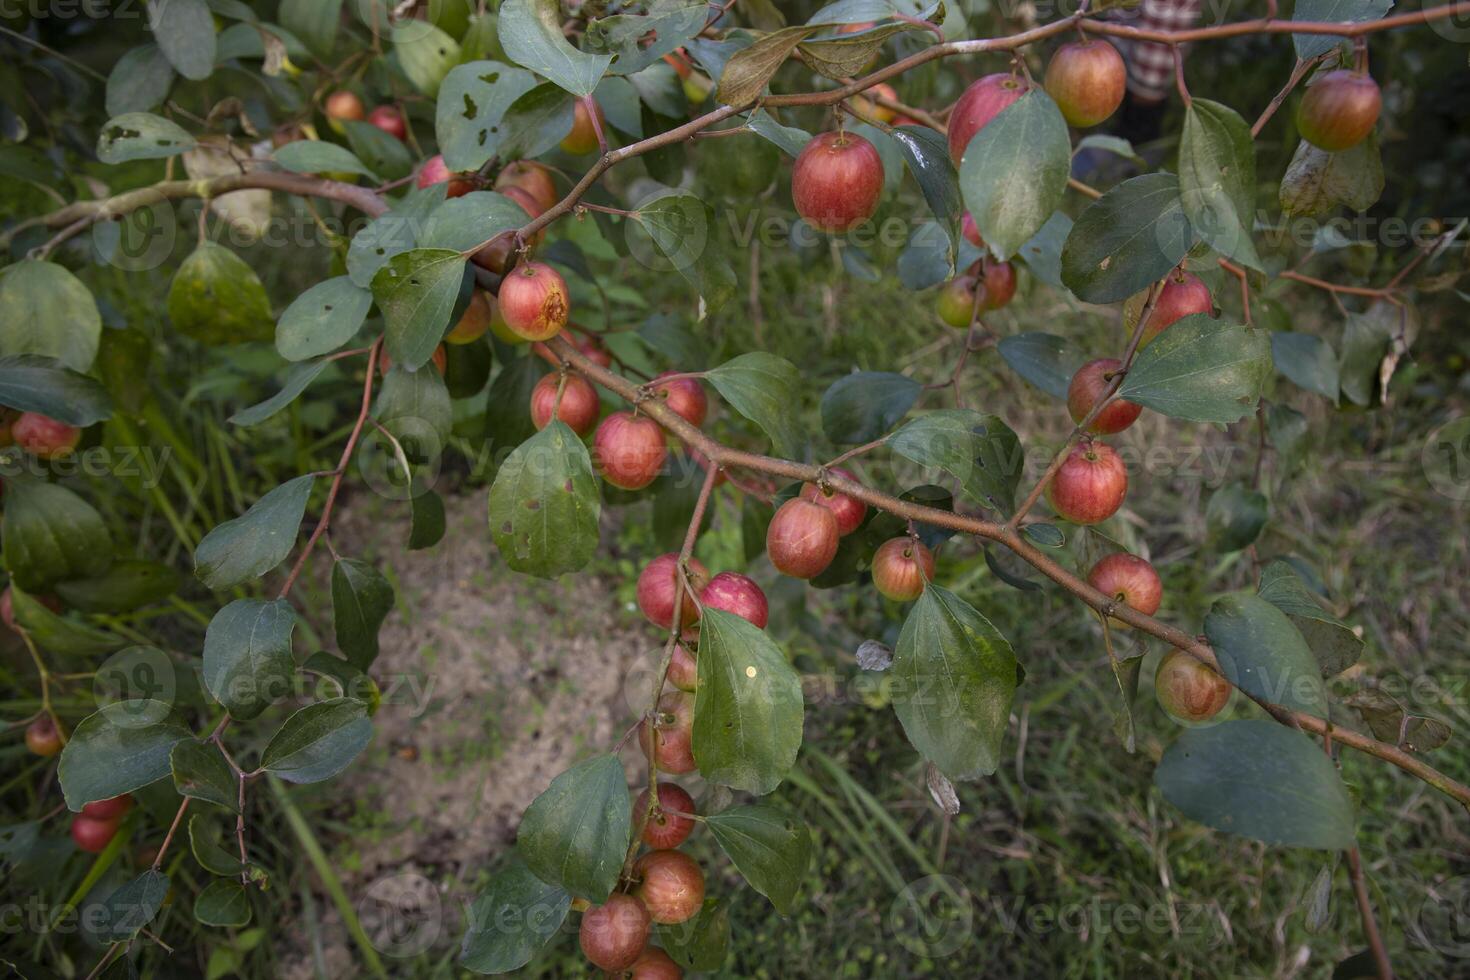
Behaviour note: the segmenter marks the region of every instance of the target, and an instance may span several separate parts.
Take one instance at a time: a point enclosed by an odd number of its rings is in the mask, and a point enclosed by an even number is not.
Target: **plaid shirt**
[[[1127,39],[1114,39],[1128,66],[1128,89],[1135,97],[1155,101],[1165,98],[1174,82],[1174,60],[1168,44]],[[1143,0],[1140,7],[1133,10],[1120,9],[1114,12],[1114,18],[1145,30],[1177,30],[1191,28],[1199,20],[1203,0]]]

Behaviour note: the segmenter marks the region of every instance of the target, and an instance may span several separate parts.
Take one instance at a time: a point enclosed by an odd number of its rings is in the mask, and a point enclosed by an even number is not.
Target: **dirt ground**
[[[373,744],[346,777],[333,784],[344,820],[373,828],[351,841],[351,867],[334,866],[374,945],[387,959],[445,952],[457,945],[476,875],[512,845],[520,814],[553,777],[597,748],[615,745],[636,716],[629,703],[645,704],[657,638],[632,610],[622,607],[609,580],[584,573],[557,583],[522,576],[508,570],[488,538],[484,489],[446,499],[447,535],[434,549],[398,552],[410,529],[401,507],[357,496],[332,529],[338,553],[370,560],[394,552],[393,562],[379,564],[397,591],[397,604],[380,631],[381,655],[371,672],[383,692]],[[351,940],[326,895],[320,895],[320,937],[314,944],[303,936],[283,961],[284,977],[344,976],[353,969]],[[326,575],[314,584],[323,613],[318,632],[330,637]],[[636,739],[623,752],[632,773]]]

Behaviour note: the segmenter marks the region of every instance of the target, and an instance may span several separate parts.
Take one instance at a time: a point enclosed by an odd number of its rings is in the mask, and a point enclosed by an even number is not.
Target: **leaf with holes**
[[[558,0],[505,0],[498,10],[498,37],[508,58],[520,65],[545,77],[567,91],[579,97],[591,95],[613,60],[613,55],[580,52],[568,42],[562,31],[562,16]]]
[[[1024,456],[1018,437],[1000,417],[965,409],[932,411],[907,423],[889,438],[888,444],[894,451],[920,465],[938,468],[955,478],[966,496],[985,507],[1007,513],[1013,508],[1015,492],[1023,470]]]
[[[548,579],[584,567],[594,554],[599,540],[600,497],[598,483],[585,445],[566,424],[557,419],[513,451],[500,468],[489,494],[489,520],[493,539],[511,569]]]
[[[372,278],[372,291],[385,319],[384,345],[393,362],[414,371],[428,362],[450,326],[451,315],[458,300],[464,277],[465,257],[458,251],[440,248],[416,248],[393,256]]]

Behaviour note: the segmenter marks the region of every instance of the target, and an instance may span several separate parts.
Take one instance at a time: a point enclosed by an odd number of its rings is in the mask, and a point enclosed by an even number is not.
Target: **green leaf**
[[[781,124],[766,111],[752,110],[746,121],[746,127],[778,148],[792,158],[798,156],[812,137],[810,133],[801,129]],[[957,198],[958,192],[956,184],[954,191]],[[949,167],[953,175],[953,165]]]
[[[325,61],[332,57],[337,36],[341,28],[341,9],[343,0],[281,0],[277,15],[282,26],[300,39],[310,50],[312,54]]]
[[[345,697],[316,702],[296,711],[271,738],[261,755],[261,768],[289,782],[310,783],[323,781],[342,772],[372,739],[373,729],[367,714],[367,706],[357,699]]]
[[[229,589],[258,577],[280,564],[289,554],[295,542],[315,478],[309,474],[288,481],[271,490],[254,503],[245,514],[217,526],[201,541],[194,555],[196,575],[210,588],[218,590]]]
[[[647,6],[647,15],[619,14],[597,18],[588,24],[585,41],[591,51],[614,55],[614,60],[608,71],[616,75],[629,75],[653,65],[704,29],[709,13],[705,3],[685,0],[655,0]]]
[[[434,547],[442,538],[446,531],[445,506],[439,494],[431,490],[425,490],[411,498],[411,525],[408,550],[418,550]]]
[[[1046,333],[1033,332],[1013,335],[1001,339],[997,345],[999,353],[1009,366],[1030,383],[1055,398],[1066,400],[1072,375],[1081,364],[1082,358],[1065,338]]]
[[[290,692],[295,665],[291,653],[291,638],[295,623],[295,614],[288,600],[239,599],[228,604],[215,614],[207,628],[203,652],[203,678],[208,691],[239,720],[248,720],[257,716],[277,700]]]
[[[332,362],[326,359],[295,364],[290,368],[280,391],[261,402],[236,412],[228,420],[233,424],[247,427],[257,425],[273,417],[299,397]]]
[[[635,210],[634,219],[647,233],[659,251],[680,274],[700,292],[704,315],[719,310],[735,293],[736,277],[721,248],[715,215],[709,205],[690,192],[662,191],[644,199]]]
[[[1300,633],[1315,657],[1324,679],[1335,676],[1359,661],[1365,642],[1339,619],[1322,608],[1291,566],[1286,561],[1272,561],[1261,573],[1258,595],[1285,613]]]
[[[478,191],[445,201],[432,210],[423,224],[419,244],[426,248],[450,249],[463,252],[475,249],[501,232],[517,229],[528,221],[526,213],[515,201],[496,192]]]
[[[446,371],[443,381],[452,400],[467,399],[484,391],[493,366],[493,351],[490,343],[484,338],[467,344],[452,344],[446,346]]]
[[[334,173],[356,173],[378,182],[381,178],[348,149],[338,144],[319,140],[296,140],[281,147],[274,152],[272,159],[282,168],[293,172],[311,174]]]
[[[209,882],[196,898],[193,908],[195,919],[203,925],[219,927],[240,927],[248,924],[251,919],[252,912],[248,897],[242,885],[236,881],[224,879],[216,879]]]
[[[57,614],[22,590],[18,585],[12,585],[11,593],[15,619],[39,648],[62,658],[92,657],[115,650],[126,645],[126,641],[114,634],[98,629],[80,621]]]
[[[710,370],[705,377],[735,410],[761,427],[771,439],[774,452],[785,457],[799,456],[804,442],[793,406],[799,403],[799,393],[802,381],[797,367],[783,358],[764,352],[750,352],[736,357]]]
[[[372,278],[372,290],[385,319],[384,346],[394,363],[413,371],[427,363],[450,326],[450,319],[458,298],[463,278],[465,257],[456,251],[436,248],[417,248],[394,256]]]
[[[79,812],[85,804],[135,791],[169,775],[171,751],[177,743],[192,736],[184,723],[171,713],[171,705],[162,701],[146,700],[110,702],[83,720],[72,734],[61,754],[58,776],[68,809]]]
[[[357,120],[347,120],[342,123],[352,152],[369,167],[385,179],[391,181],[407,177],[414,169],[414,161],[406,144],[395,136],[369,122]]]
[[[564,888],[572,894],[598,904],[604,903],[617,883],[632,833],[631,806],[625,773],[617,757],[607,753],[582,762],[555,777],[548,788],[533,801],[524,814],[517,834],[517,849],[532,872],[544,882]]]
[[[804,708],[800,679],[783,654],[764,631],[738,616],[709,607],[701,619],[697,685],[693,729],[693,753],[701,773],[707,780],[761,795],[774,791],[794,765],[802,739]]]
[[[358,334],[372,307],[372,293],[356,284],[347,276],[337,276],[317,284],[296,298],[281,316],[281,322],[276,323],[276,350],[287,360],[303,360],[331,353]]]
[[[1278,371],[1298,386],[1322,395],[1337,405],[1339,392],[1338,367],[1336,355],[1327,343],[1315,335],[1295,332],[1278,332],[1270,334],[1273,363]]]
[[[1208,536],[1213,547],[1223,552],[1241,551],[1257,541],[1269,517],[1268,503],[1264,495],[1239,483],[1232,483],[1218,489],[1212,494],[1206,509],[1205,517]]]
[[[66,606],[90,613],[115,614],[129,612],[172,596],[179,588],[181,577],[173,568],[160,563],[142,560],[123,560],[113,562],[107,570],[98,575],[59,582],[54,585],[54,591]]]
[[[1382,302],[1376,302],[1363,313],[1348,313],[1339,358],[1339,381],[1341,393],[1356,405],[1366,406],[1372,403],[1380,385],[1380,369],[1391,340],[1399,328],[1401,314],[1398,308]]]
[[[178,742],[172,749],[170,763],[175,787],[180,795],[216,804],[234,812],[239,813],[239,781],[219,747],[213,743],[197,741],[191,738]]]
[[[227,247],[203,240],[197,248],[178,268],[170,286],[167,303],[168,315],[174,329],[205,344],[216,345],[269,340],[274,332],[274,320],[264,286],[251,267]]]
[[[111,165],[142,159],[155,159],[173,156],[194,148],[196,144],[194,137],[170,120],[147,112],[129,112],[111,119],[101,130],[96,150],[98,158],[102,163]]]
[[[886,372],[860,371],[845,376],[833,384],[823,395],[820,406],[823,429],[831,441],[838,444],[859,444],[877,439],[892,429],[914,405],[923,389],[920,383],[904,375]]]
[[[1074,226],[1073,219],[1059,209],[1052,214],[1032,238],[1021,247],[1018,254],[1035,278],[1058,289],[1067,290],[1062,271],[1062,252]]]
[[[105,388],[95,380],[68,368],[55,358],[34,354],[0,355],[0,404],[22,412],[36,412],[69,425],[84,427],[111,417],[113,409],[111,400]]]
[[[3,553],[5,565],[15,582],[28,591],[40,593],[57,581],[99,575],[106,571],[112,560],[113,544],[100,515],[86,502],[66,487],[33,479],[12,478],[5,481],[3,517]]]
[[[158,45],[149,43],[131,49],[118,59],[107,79],[105,94],[105,110],[112,119],[132,112],[144,112],[154,109],[166,98],[175,78],[174,70]]]
[[[536,87],[536,79],[531,73],[496,61],[476,61],[453,68],[444,79],[437,95],[435,125],[436,139],[447,166],[453,171],[477,170],[498,153],[501,141],[510,135],[502,124],[506,111],[518,98]]]
[[[1378,201],[1386,184],[1376,132],[1372,132],[1369,137],[1350,149],[1339,153],[1330,153],[1302,140],[1282,179],[1279,192],[1279,202],[1283,212],[1292,215],[1320,217],[1331,213],[1342,205],[1357,211],[1365,211]]]
[[[922,466],[937,467],[956,479],[965,495],[980,505],[1008,514],[1013,507],[1015,492],[1024,468],[1024,455],[1018,438],[1002,419],[967,409],[932,411],[907,423],[889,438],[888,445],[896,452]]]
[[[571,132],[575,119],[574,98],[554,83],[547,82],[536,86],[518,97],[506,111],[500,126],[505,135],[499,147],[500,153],[506,156],[526,158],[538,156],[552,149]]]
[[[788,916],[794,909],[794,900],[811,862],[812,842],[807,827],[797,819],[778,808],[767,804],[746,804],[732,807],[708,816],[705,822],[716,840],[740,873],[753,888],[768,898],[779,913]]]
[[[893,656],[894,708],[911,744],[950,779],[972,779],[993,773],[1000,763],[1000,752],[1018,679],[1018,665],[1009,643],[983,615],[954,594],[930,582],[906,618]]]
[[[571,895],[560,886],[547,884],[537,877],[519,856],[513,854],[506,867],[496,873],[470,907],[468,926],[461,947],[459,965],[473,972],[483,974],[501,974],[520,969],[558,933],[570,908]]]
[[[1186,729],[1164,755],[1153,778],[1166,799],[1190,818],[1216,829],[1271,844],[1341,851],[1353,845],[1355,836],[1353,806],[1332,761],[1310,737],[1269,720],[1257,719],[1230,721],[1209,727]]]
[[[348,275],[357,286],[371,287],[374,275],[387,264],[391,258],[414,248],[420,230],[433,210],[445,202],[446,184],[442,182],[426,188],[417,188],[411,191],[389,212],[372,221],[353,238],[349,246],[346,263]]]
[[[90,290],[65,267],[49,262],[27,259],[7,268],[0,282],[0,355],[32,354],[56,359],[63,366],[77,372],[86,372],[91,368],[99,347],[102,326],[100,314]]]
[[[371,677],[346,659],[325,651],[316,651],[301,666],[302,671],[332,679],[340,689],[342,696],[352,698],[366,705],[368,717],[374,716],[381,703],[382,693]]]
[[[156,917],[163,904],[169,890],[169,877],[157,869],[150,869],[114,890],[102,903],[100,908],[94,908],[88,922],[98,940],[104,943],[128,942]]]
[[[971,139],[959,166],[959,184],[967,207],[988,247],[1002,260],[1014,256],[1042,227],[1062,202],[1070,171],[1071,149],[1066,123],[1053,100],[1042,89],[1034,89],[1003,110]]]
[[[1187,106],[1179,153],[1180,192],[1185,212],[1195,233],[1219,252],[1257,270],[1264,268],[1252,242],[1256,181],[1254,140],[1248,123],[1235,111],[1216,102],[1195,98]]]
[[[1274,703],[1323,718],[1328,716],[1326,693],[1318,665],[1306,643],[1286,614],[1267,600],[1255,595],[1240,593],[1217,599],[1205,621],[1205,632],[1219,662],[1222,675],[1246,692]]]
[[[612,55],[597,55],[579,51],[568,42],[562,33],[562,14],[557,0],[504,0],[499,9],[499,39],[508,58],[521,66],[543,76],[574,95],[581,97],[591,95],[613,60]]]
[[[392,608],[395,598],[392,586],[373,565],[354,559],[340,559],[334,563],[331,584],[334,631],[338,647],[350,662],[364,669],[372,664],[379,652],[378,633],[382,623]]]
[[[395,364],[384,378],[374,413],[380,424],[397,438],[409,455],[433,460],[441,454],[449,439],[453,420],[453,409],[445,380],[437,370],[423,369],[409,372]]]
[[[775,31],[760,38],[728,59],[720,76],[716,99],[721,105],[744,106],[760,97],[766,85],[792,54],[800,42],[818,30],[809,24]]]
[[[911,125],[894,128],[889,134],[898,146],[932,213],[949,238],[952,256],[959,248],[959,226],[963,204],[958,174],[950,158],[946,137],[927,126]]]
[[[712,972],[721,969],[728,955],[730,936],[729,907],[718,899],[706,898],[700,911],[693,918],[674,925],[660,924],[654,928],[659,943],[668,955],[686,971]]]
[[[461,54],[458,42],[434,25],[421,20],[411,20],[394,26],[392,32],[394,55],[403,73],[418,91],[431,98],[436,96],[443,80],[450,70],[459,63]],[[500,24],[504,41],[505,15],[502,7]]]
[[[148,0],[149,27],[165,57],[181,75],[190,80],[201,80],[209,77],[215,68],[216,40],[213,16],[205,0]]]
[[[1158,173],[1135,177],[1114,187],[1084,210],[1072,228],[1061,253],[1061,280],[1084,302],[1103,304],[1125,300],[1163,277],[1186,256],[1196,237],[1183,208],[1179,179],[1172,174]]]
[[[513,451],[500,468],[489,494],[489,523],[496,546],[512,569],[548,579],[584,567],[594,554],[599,538],[600,493],[586,446],[566,424],[557,419]]]
[[[1304,22],[1328,22],[1359,23],[1382,18],[1393,6],[1392,0],[1298,0],[1293,9],[1292,20]],[[1344,40],[1341,36],[1318,34],[1294,34],[1293,39],[1297,57],[1305,61],[1330,51]]]
[[[191,815],[188,826],[191,851],[202,868],[210,874],[226,877],[237,877],[247,867],[237,856],[225,850],[220,843],[220,835],[214,821],[197,812]]]
[[[1140,352],[1117,394],[1130,401],[1177,419],[1205,422],[1235,422],[1254,411],[1262,389],[1272,371],[1269,332],[1215,320],[1204,314],[1193,314],[1176,321]]]

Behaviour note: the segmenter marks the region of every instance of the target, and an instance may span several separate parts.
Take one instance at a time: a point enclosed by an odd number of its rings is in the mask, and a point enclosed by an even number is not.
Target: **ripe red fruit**
[[[335,122],[362,120],[365,114],[365,107],[360,97],[351,91],[339,90],[328,96],[324,104],[324,110],[327,117]]]
[[[567,286],[561,275],[548,265],[537,261],[518,265],[502,282],[498,298],[500,314],[510,329],[518,335],[532,341],[546,340],[560,333],[567,321],[569,313],[569,302]]]
[[[647,908],[653,921],[660,924],[676,924],[692,918],[702,907],[705,889],[704,876],[697,862],[687,854],[676,850],[655,850],[641,857],[635,866],[635,873],[643,880],[635,893]]]
[[[533,388],[530,403],[531,418],[537,429],[543,429],[550,423],[554,408],[558,418],[581,437],[591,432],[598,421],[601,409],[600,399],[594,387],[578,374],[568,374],[558,407],[557,394],[560,383],[560,374],[554,373],[542,377]]]
[[[84,851],[95,854],[100,853],[115,836],[118,826],[117,821],[101,820],[79,815],[72,819],[69,832],[77,846]]]
[[[739,616],[759,628],[765,628],[768,621],[769,610],[767,598],[758,584],[748,577],[738,573],[726,571],[715,575],[703,590],[699,599],[706,608],[718,609]]]
[[[41,459],[51,459],[71,454],[81,439],[81,429],[34,412],[23,412],[11,425],[11,434],[15,445]]]
[[[596,336],[582,335],[576,340],[575,345],[580,352],[594,363],[604,368],[611,368],[613,361],[612,355],[604,345]]]
[[[944,323],[957,329],[967,328],[971,324],[973,316],[995,311],[1009,304],[1016,290],[1016,278],[1013,266],[1008,262],[996,262],[986,258],[981,263],[982,271],[980,276],[966,274],[959,276],[947,283],[940,293],[936,303],[936,311]],[[976,291],[982,287],[985,293],[976,306]]]
[[[509,266],[515,243],[515,236],[510,231],[499,234],[472,255],[471,259],[476,264],[498,274],[503,274]],[[518,204],[529,219],[536,219],[544,210],[529,192],[519,187],[512,186],[500,190],[501,194]],[[533,246],[544,240],[544,228],[527,238],[526,243]]]
[[[649,914],[641,902],[629,895],[618,893],[610,896],[604,905],[590,908],[583,914],[579,931],[579,944],[584,955],[598,968],[611,972],[626,970],[637,961],[647,942],[651,925]]]
[[[1189,653],[1176,648],[1167,653],[1161,660],[1155,675],[1155,692],[1160,705],[1172,716],[1185,722],[1198,723],[1210,720],[1222,710],[1231,697],[1231,685],[1217,671],[1218,662],[1210,655],[1213,666],[1202,662]]]
[[[1148,561],[1127,553],[1120,552],[1108,555],[1098,561],[1088,573],[1087,580],[1095,588],[1119,602],[1147,615],[1153,615],[1161,604],[1163,589],[1159,575]],[[1110,627],[1122,629],[1129,628],[1127,623],[1110,616]]]
[[[935,570],[935,560],[931,551],[923,543],[905,536],[888,540],[875,551],[871,569],[874,585],[880,593],[891,600],[903,602],[915,600],[921,595],[927,582],[932,581]]]
[[[402,114],[395,106],[381,105],[376,107],[368,114],[367,121],[378,128],[401,141],[405,141],[407,137],[407,124]]]
[[[656,947],[648,946],[642,953],[632,966],[629,980],[680,980],[683,976],[682,968],[664,951]]]
[[[986,292],[980,306],[980,312],[990,312],[1002,308],[1010,303],[1016,291],[1016,278],[1014,268],[1009,262],[997,262],[987,258],[983,262],[983,269],[981,280]]]
[[[549,209],[557,203],[559,199],[551,172],[545,167],[532,161],[514,161],[501,170],[494,183],[494,189],[503,194],[513,187],[526,193],[541,213]]]
[[[661,771],[677,774],[692,772],[697,768],[692,752],[692,728],[694,699],[690,694],[681,691],[667,693],[660,699],[653,726],[653,753],[656,764]],[[646,719],[640,723],[639,738],[645,754],[649,753],[650,729]]]
[[[52,757],[62,750],[63,745],[60,733],[52,719],[46,715],[41,715],[32,721],[28,726],[25,733],[25,743],[29,752],[42,757]]]
[[[682,644],[675,644],[666,676],[667,681],[680,691],[693,692],[697,689],[697,660]]]
[[[1044,85],[1047,92],[1057,104],[1067,122],[1075,127],[1091,127],[1110,117],[1120,106],[1125,93],[1127,70],[1121,55],[1110,43],[1102,40],[1088,40],[1064,44],[1054,53],[1046,71]]]
[[[701,426],[707,415],[708,407],[708,399],[703,387],[698,379],[690,377],[680,377],[664,383],[662,379],[674,377],[679,372],[667,371],[656,376],[651,383],[658,396],[666,401],[668,407],[691,424],[697,427]]]
[[[970,85],[957,101],[949,117],[948,138],[952,160],[958,165],[973,137],[1002,111],[1020,98],[1026,91],[1025,84],[1019,79],[1004,72],[983,77]]]
[[[813,483],[803,483],[799,498],[820,505],[831,511],[837,520],[839,535],[845,536],[853,532],[862,524],[867,512],[867,505],[854,497],[835,491],[828,491]],[[856,477],[849,470],[834,468],[830,472],[848,480],[856,481]]]
[[[791,188],[794,205],[800,216],[816,229],[828,232],[845,232],[870,217],[876,210],[884,186],[884,168],[877,150],[868,140],[857,134],[832,131],[814,136],[797,157],[793,169]]]
[[[660,781],[658,785],[658,809],[647,819],[642,832],[642,840],[655,849],[671,849],[677,847],[687,839],[694,828],[695,822],[691,817],[675,815],[696,813],[694,800],[688,792],[676,784]],[[648,813],[649,795],[645,789],[634,802],[633,813],[635,823]]]
[[[961,228],[962,237],[978,248],[984,249],[986,247],[971,213],[967,210],[962,217]]]
[[[1112,381],[1106,376],[1122,367],[1118,359],[1104,358],[1091,361],[1077,370],[1070,383],[1068,397],[1068,410],[1074,422],[1081,423],[1110,385]],[[1089,426],[1088,431],[1100,434],[1110,434],[1123,431],[1134,423],[1142,412],[1141,406],[1123,399],[1115,399],[1097,415]]]
[[[1370,76],[1343,69],[1327,73],[1310,84],[1298,106],[1297,125],[1301,136],[1309,142],[1328,152],[1339,152],[1352,148],[1368,136],[1375,126],[1381,110],[1381,93],[1378,85]]]
[[[598,126],[605,125],[603,112],[595,101],[579,99],[574,104],[574,120],[572,129],[560,144],[561,149],[572,155],[583,155],[598,149],[597,127],[594,126],[592,115],[588,108],[589,102],[596,114]]]
[[[645,566],[639,576],[636,589],[637,603],[644,616],[655,625],[666,630],[672,628],[675,598],[678,587],[678,554],[672,552],[656,557]],[[708,571],[702,563],[691,557],[688,563],[688,573],[693,592],[684,592],[680,619],[681,628],[694,625],[700,614],[696,598],[709,580]]]
[[[417,175],[417,187],[424,188],[443,182],[448,182],[446,197],[452,198],[464,195],[474,189],[474,184],[471,180],[455,177],[448,168],[442,155],[436,154],[425,161]]]
[[[1046,498],[1059,516],[1076,524],[1096,524],[1116,513],[1126,495],[1128,479],[1125,464],[1111,447],[1096,441],[1074,447],[1047,487]]]
[[[1141,346],[1147,344],[1165,329],[1184,316],[1203,313],[1208,314],[1213,311],[1213,299],[1208,287],[1197,275],[1181,270],[1176,270],[1167,277],[1141,339]]]
[[[462,317],[444,337],[444,342],[452,344],[469,344],[480,338],[488,330],[494,314],[494,301],[486,292],[476,289]]]
[[[85,804],[80,812],[83,816],[98,820],[118,820],[133,806],[133,798],[128,794],[122,794],[112,798],[95,801]]]
[[[898,94],[892,86],[886,83],[879,83],[866,92],[853,96],[852,101],[860,116],[886,123],[892,123],[896,115],[895,110],[878,103],[877,98],[882,98],[894,102],[898,102]]]
[[[593,442],[593,461],[606,481],[624,490],[636,490],[648,486],[660,474],[668,455],[667,442],[662,428],[649,417],[622,411],[608,415],[597,428]]]
[[[840,533],[836,516],[825,507],[797,498],[785,502],[777,511],[768,527],[766,545],[771,562],[779,571],[796,578],[809,579],[818,575],[831,564],[839,545]]]
[[[440,344],[431,356],[431,362],[442,376],[447,372],[447,352],[444,345]],[[386,350],[380,350],[378,364],[380,374],[385,375],[392,369],[392,361]]]

